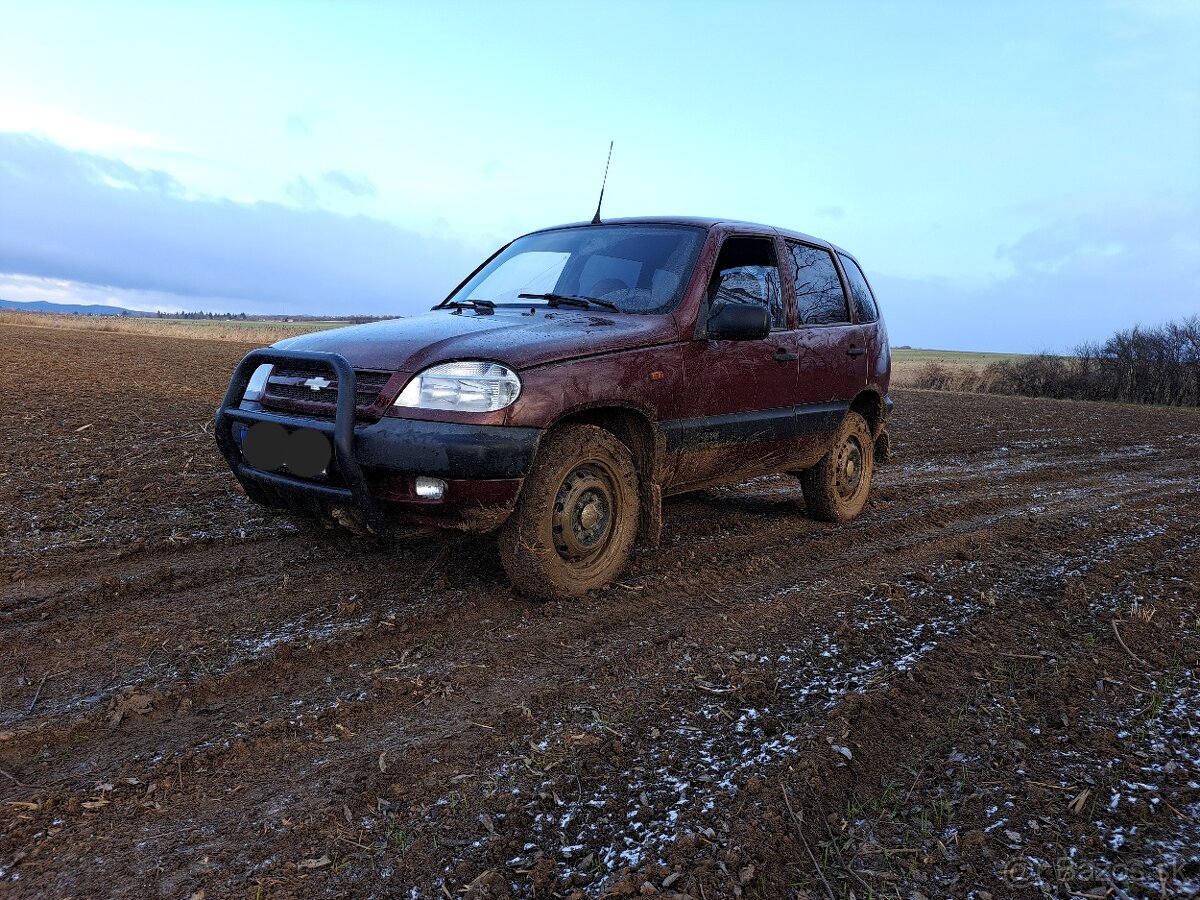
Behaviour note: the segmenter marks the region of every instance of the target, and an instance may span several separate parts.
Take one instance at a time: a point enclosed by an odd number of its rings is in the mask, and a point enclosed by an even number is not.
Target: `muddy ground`
[[[0,894],[6,897],[551,897],[556,896],[825,897],[1192,896],[1200,887],[1200,455],[1197,411],[901,391],[893,429],[898,458],[879,472],[871,506],[856,524],[838,528],[806,519],[797,483],[780,476],[669,500],[662,546],[641,548],[620,584],[577,603],[537,605],[512,594],[487,538],[419,533],[386,549],[346,535],[310,536],[245,501],[213,449],[210,417],[242,347],[225,343],[2,326],[7,393],[0,411]]]

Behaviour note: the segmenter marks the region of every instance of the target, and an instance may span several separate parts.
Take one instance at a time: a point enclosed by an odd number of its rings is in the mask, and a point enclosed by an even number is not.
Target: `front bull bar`
[[[381,532],[387,528],[387,522],[372,494],[354,452],[357,388],[355,371],[347,360],[338,353],[310,351],[293,351],[265,348],[252,351],[238,364],[215,418],[215,438],[221,452],[241,486],[252,499],[262,497],[264,484],[285,492],[295,493],[353,507],[372,531]],[[284,474],[256,469],[246,463],[232,433],[233,423],[273,422],[286,426],[295,426],[294,418],[258,410],[241,409],[240,405],[253,372],[262,364],[314,363],[331,371],[336,379],[338,392],[334,422],[318,420],[305,421],[305,425],[328,435],[332,440],[335,461],[346,487],[315,482]]]

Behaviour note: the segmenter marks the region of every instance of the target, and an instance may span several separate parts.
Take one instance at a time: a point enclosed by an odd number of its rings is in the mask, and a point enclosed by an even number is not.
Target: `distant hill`
[[[37,313],[90,315],[99,316],[125,316],[133,318],[151,318],[176,321],[244,322],[248,321],[265,322],[363,323],[386,319],[402,318],[402,316],[341,315],[285,314],[255,314],[220,312],[163,312],[134,310],[122,307],[97,304],[76,304],[41,301],[15,301],[0,299],[0,310],[10,310]]]
[[[33,312],[90,315],[116,315],[139,316],[154,315],[154,313],[147,313],[114,306],[95,304],[76,304],[58,303],[43,301],[13,301],[0,299],[0,309],[8,309]]]

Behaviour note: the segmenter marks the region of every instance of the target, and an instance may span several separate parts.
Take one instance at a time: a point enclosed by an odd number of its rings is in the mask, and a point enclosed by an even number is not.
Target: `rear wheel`
[[[525,594],[544,599],[578,596],[607,584],[625,568],[636,537],[639,517],[638,475],[629,449],[609,431],[590,425],[564,425],[551,432],[540,449],[530,475],[526,478],[516,509],[498,533],[501,562],[513,585]]]
[[[859,413],[849,412],[838,430],[832,449],[812,468],[801,473],[800,477],[807,509],[815,517],[829,521],[848,522],[857,517],[864,507],[868,498],[874,465],[874,444],[867,421]]]

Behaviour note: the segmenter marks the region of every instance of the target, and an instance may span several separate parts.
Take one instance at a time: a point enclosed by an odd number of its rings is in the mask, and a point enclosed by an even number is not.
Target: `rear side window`
[[[859,321],[866,323],[877,321],[879,316],[877,306],[865,277],[857,263],[843,254],[838,254],[847,278],[851,295],[854,301]]]
[[[788,242],[788,249],[792,269],[798,318],[801,326],[844,324],[850,321],[846,300],[837,271],[830,253],[820,248]]]
[[[768,239],[734,237],[726,240],[722,246],[710,285],[710,315],[715,314],[727,303],[762,305],[768,309],[772,330],[786,329],[787,323],[773,241]]]

